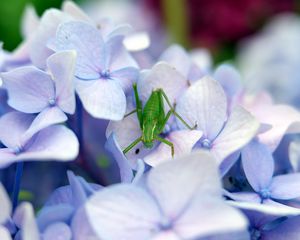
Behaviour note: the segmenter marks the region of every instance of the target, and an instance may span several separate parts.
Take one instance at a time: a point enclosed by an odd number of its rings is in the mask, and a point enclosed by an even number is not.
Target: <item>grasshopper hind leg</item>
[[[156,140],[167,145],[171,148],[171,153],[173,159],[174,156],[174,144],[171,142],[167,140],[157,136],[155,139]]]

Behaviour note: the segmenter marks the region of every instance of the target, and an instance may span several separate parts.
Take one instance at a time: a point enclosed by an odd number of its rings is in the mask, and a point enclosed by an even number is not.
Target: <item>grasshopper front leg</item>
[[[134,141],[127,147],[123,150],[123,154],[125,154],[129,151],[140,142],[142,141],[142,137],[140,137],[138,138]]]
[[[172,112],[175,116],[176,117],[189,129],[192,130],[196,129],[197,125],[195,122],[195,124],[192,128],[180,115],[176,112],[174,107],[171,104],[168,98],[163,89],[161,89],[162,96],[163,96],[166,101]]]

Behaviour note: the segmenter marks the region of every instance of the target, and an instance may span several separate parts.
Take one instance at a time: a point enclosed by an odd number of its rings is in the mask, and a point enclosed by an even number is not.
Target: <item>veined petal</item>
[[[243,214],[236,209],[227,204],[222,199],[218,199],[214,197],[209,197],[201,196],[195,201],[189,204],[189,206],[176,222],[174,227],[176,232],[184,239],[194,239],[197,237],[202,237],[213,234],[228,233],[235,231],[239,231],[246,230],[248,224],[247,220]]]
[[[125,92],[132,89],[132,87],[133,83],[137,81],[139,74],[139,72],[137,68],[131,67],[126,67],[115,71],[111,73],[110,78],[111,78],[118,81],[121,85],[123,89]]]
[[[62,24],[59,26],[56,34],[55,49],[57,51],[71,50],[75,50],[77,54],[77,59],[75,72],[75,76],[81,79],[92,80],[98,79],[100,75],[99,74],[103,69],[105,60],[104,51],[104,43],[101,35],[99,31],[93,26],[89,24],[84,22],[75,21],[71,21]]]
[[[174,131],[169,134],[165,139],[169,141],[174,144],[174,158],[183,154],[187,154],[191,152],[193,147],[196,143],[201,137],[202,136],[202,132],[198,130],[181,130],[177,131]],[[146,156],[145,155],[144,161],[151,166],[156,166],[161,163],[167,160],[172,160],[171,150],[170,146],[169,146],[164,143],[160,143],[158,147],[152,152]]]
[[[36,68],[31,66],[24,67],[18,68],[9,72],[3,73],[1,75],[5,88],[7,89],[9,98],[8,103],[10,106],[19,111],[27,113],[37,113],[41,111],[49,105],[49,100],[55,99],[55,91],[54,84],[50,76],[46,73]]]
[[[169,64],[173,67],[187,79],[191,66],[191,59],[190,57],[185,50],[180,45],[174,44],[167,48],[162,54],[159,59],[161,61],[167,62]]]
[[[233,110],[226,123],[224,128],[218,136],[213,143],[213,147],[212,147],[211,151],[214,155],[219,163],[220,163],[229,155],[245,146],[248,142],[249,143],[256,134],[259,128],[259,123],[251,114],[241,107],[237,106]]]
[[[121,120],[125,114],[126,106],[126,98],[122,88],[120,84],[113,80],[107,80],[100,79],[91,81],[86,81],[76,80],[76,89],[79,96],[82,102],[84,107],[89,114],[96,118],[106,119],[113,120]]]
[[[150,191],[157,200],[160,205],[163,212],[169,219],[176,219],[194,198],[200,195],[212,196],[221,198],[221,187],[217,168],[213,157],[208,152],[198,151],[180,157],[171,161],[166,162],[159,165],[150,172],[147,179],[147,185]]]
[[[191,125],[197,124],[199,130],[203,131],[203,136],[211,141],[215,138],[222,128],[227,117],[227,100],[224,92],[220,84],[215,80],[207,76],[195,82],[192,86],[191,85],[188,89],[179,100],[176,109],[179,114]],[[177,121],[179,125],[185,128],[181,122]]]
[[[255,140],[254,140],[245,147],[242,151],[242,162],[244,171],[248,181],[255,191],[258,192],[263,189],[267,189],[271,182],[274,171],[274,160],[272,154],[266,145],[262,144]],[[257,170],[259,166],[259,171]]]
[[[281,175],[273,177],[270,187],[271,197],[275,199],[280,199],[284,200],[293,199],[299,197],[300,197],[300,173],[292,173],[294,174],[289,174]]]
[[[46,69],[46,61],[49,56],[55,52],[47,47],[47,44],[50,39],[55,36],[56,31],[59,24],[63,22],[69,21],[73,18],[57,9],[48,9],[43,15],[40,20],[40,22],[36,32],[34,34],[29,43],[29,48],[30,58],[34,65],[42,69]]]
[[[174,104],[179,96],[187,87],[187,83],[185,78],[176,70],[172,66],[168,64],[163,62],[158,62],[160,63],[155,64],[152,69],[147,72],[147,74],[142,74],[141,77],[137,83],[138,91],[139,91],[139,95],[144,105],[154,90],[161,89],[165,92],[171,104]],[[165,102],[166,109],[170,109],[169,108]]]
[[[146,191],[136,186],[124,184],[119,184],[100,191],[93,195],[88,201],[85,206],[86,213],[93,229],[100,239],[108,239],[113,240],[128,239],[132,240],[149,239],[158,231],[158,224],[161,217],[159,210],[155,202]]]
[[[52,75],[55,85],[56,101],[58,106],[65,112],[71,114],[75,112],[75,102],[74,79],[74,72],[76,61],[76,51],[64,51],[62,52],[56,53],[50,56],[47,60],[47,65]]]
[[[74,160],[78,154],[79,148],[79,144],[77,139],[74,133],[70,130],[64,126],[60,125],[55,125],[42,130],[36,135],[35,135],[32,143],[28,146],[24,152],[16,156],[16,160],[50,160],[50,159],[63,161],[67,161]]]
[[[110,121],[106,130],[106,135],[107,139],[113,132],[115,135],[116,141],[122,151],[137,139],[142,136],[142,132],[140,129],[139,123],[137,119],[136,114],[133,114],[119,121]],[[139,142],[133,149],[126,153],[126,157],[130,163],[130,166],[135,170],[138,159],[142,159],[147,155],[148,155],[151,150],[150,148],[150,150],[144,147],[142,142]],[[131,111],[131,109],[130,109],[126,111]]]

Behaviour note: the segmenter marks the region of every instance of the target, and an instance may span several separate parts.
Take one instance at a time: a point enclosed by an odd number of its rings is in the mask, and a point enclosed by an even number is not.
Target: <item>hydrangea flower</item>
[[[21,67],[5,73],[1,73],[1,75],[5,89],[7,89],[9,98],[8,103],[11,107],[19,111],[27,113],[39,113],[32,125],[31,131],[36,132],[50,125],[66,121],[67,117],[65,113],[72,114],[75,112],[75,96],[73,84],[73,74],[76,61],[76,54],[72,51],[66,51],[54,54],[48,58],[47,63],[49,73],[43,71],[33,66]]]
[[[273,176],[274,172],[274,161],[272,155],[270,151],[266,146],[259,142],[254,140],[243,149],[242,154],[242,158],[243,168],[248,181],[252,188],[253,188],[254,192],[242,192],[232,193],[228,195],[231,198],[238,201],[242,201],[259,203],[274,206],[280,206],[283,200],[289,200],[294,199],[300,196],[299,188],[300,184],[300,173],[295,173],[287,174],[283,175]],[[257,171],[257,166],[259,166],[259,171]],[[300,210],[296,209],[294,210],[297,212]]]
[[[124,91],[128,90],[136,79],[138,75],[137,65],[128,53],[122,44],[123,36],[116,36],[105,41],[97,28],[89,24],[82,22],[71,21],[63,24],[58,28],[54,47],[56,51],[73,50],[77,51],[78,59],[75,70],[76,82],[76,90],[86,110],[94,117],[107,119],[118,120],[122,119],[125,113],[126,107],[126,97]]]
[[[5,147],[0,149],[1,160],[0,163],[1,168],[2,168],[14,162],[29,160],[43,160],[52,159],[64,161],[72,160],[77,156],[79,148],[79,143],[74,133],[63,125],[56,125],[45,128],[40,131],[33,131],[31,126],[34,120],[34,116],[18,112],[10,112],[0,118],[0,129],[2,129],[0,133],[0,140]]]
[[[172,161],[162,164],[150,171],[145,181],[145,187],[141,187],[137,185],[121,184],[115,185],[102,190],[94,194],[88,201],[85,206],[86,213],[92,227],[99,238],[104,239],[165,239],[192,239],[201,237],[213,233],[219,233],[237,230],[243,230],[246,226],[246,222],[243,216],[237,211],[227,205],[221,198],[221,188],[218,175],[218,171],[213,158],[208,153],[202,152],[197,152]],[[230,217],[230,221],[226,220]]]
[[[202,132],[202,136],[197,147],[208,149],[216,158],[220,165],[224,159],[243,147],[256,135],[259,127],[259,123],[250,113],[240,106],[233,108],[229,115],[227,113],[227,99],[224,91],[220,83],[208,76],[199,80],[191,86],[189,88],[178,101],[176,109],[181,116],[184,116],[189,124],[197,122],[197,129]],[[185,127],[179,122],[177,123],[183,128]]]
[[[0,220],[0,236],[1,240],[11,240],[11,234],[7,228],[3,225],[9,221],[12,221],[12,224],[16,225],[19,230],[16,234],[15,239],[30,240],[40,240],[37,234],[37,230],[35,221],[34,216],[34,212],[32,207],[29,203],[25,202],[20,205],[15,211],[13,215],[13,219],[11,220],[11,216],[12,208],[10,201],[1,183],[0,184],[0,203],[1,207]]]
[[[290,106],[282,104],[274,104],[272,99],[270,95],[264,91],[259,94],[255,95],[248,95],[246,94],[239,99],[239,103],[259,120],[263,124],[272,128],[267,131],[264,131],[258,134],[259,141],[267,145],[273,152],[277,148],[281,140],[285,134],[292,134],[300,132],[299,126],[300,120],[300,112],[296,109]]]
[[[88,224],[82,224],[87,221],[83,212],[82,207],[90,196],[97,190],[102,188],[100,185],[87,183],[82,177],[75,176],[70,170],[67,174],[68,174],[69,185],[61,187],[55,190],[37,216],[36,220],[40,235],[42,236],[44,240],[56,239],[60,238],[65,240],[72,239],[84,239],[81,235],[88,236],[85,234],[93,234],[93,232]]]

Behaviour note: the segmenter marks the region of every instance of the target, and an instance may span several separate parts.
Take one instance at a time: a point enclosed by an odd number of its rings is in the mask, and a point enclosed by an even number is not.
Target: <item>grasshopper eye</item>
[[[138,147],[135,151],[136,156],[138,153],[139,155],[140,150]]]

